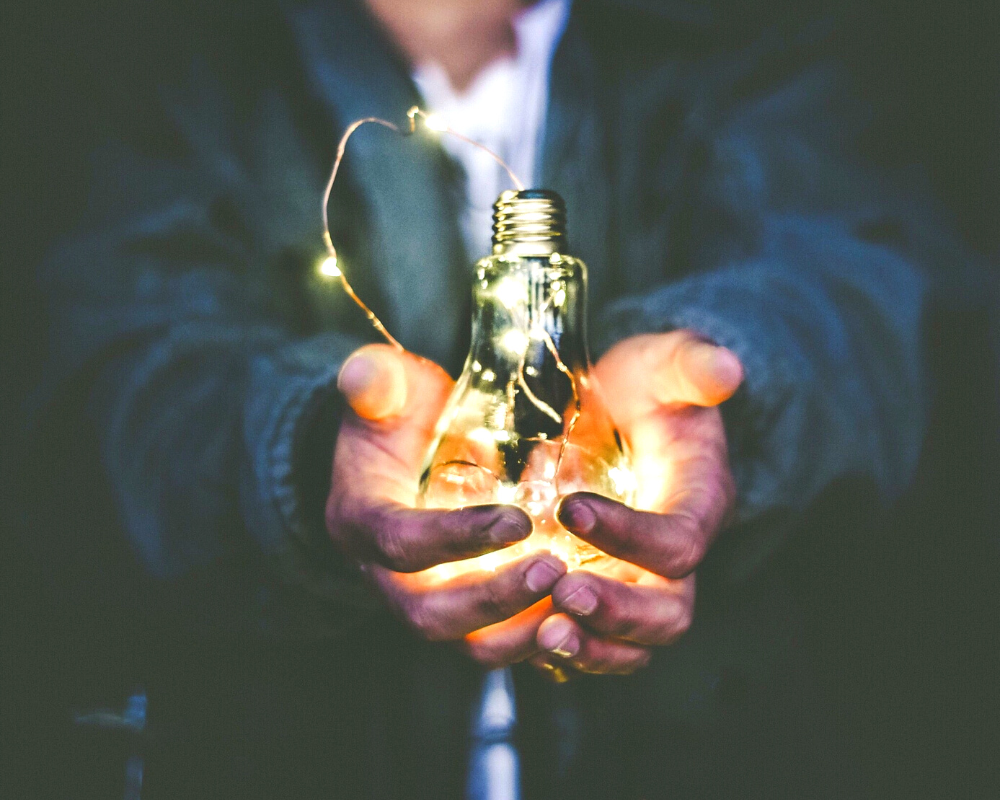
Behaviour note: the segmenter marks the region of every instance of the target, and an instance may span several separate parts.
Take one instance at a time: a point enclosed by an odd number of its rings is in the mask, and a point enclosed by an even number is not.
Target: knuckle
[[[628,609],[624,608],[622,603],[615,599],[604,601],[601,605],[599,622],[605,631],[619,636],[627,636],[633,627],[632,617]]]
[[[693,611],[689,603],[679,602],[671,604],[671,608],[667,614],[664,629],[663,643],[668,644],[677,640],[689,630],[693,622]]]
[[[680,609],[675,620],[675,630],[678,636],[682,635],[690,629],[693,623],[693,614],[691,606],[686,603],[680,604]]]
[[[497,648],[484,639],[475,639],[467,642],[465,649],[468,656],[478,664],[486,668],[491,669],[497,668],[505,666],[509,663],[509,659],[504,658]]]
[[[692,572],[704,558],[706,552],[705,537],[702,535],[698,521],[690,518],[685,518],[684,522],[679,527],[677,533],[677,542],[673,556],[668,561],[668,577],[682,577]]]
[[[644,536],[638,528],[634,528],[630,526],[622,531],[620,537],[622,556],[625,560],[633,562],[643,554],[648,545],[648,537]]]
[[[577,658],[572,661],[573,666],[580,671],[591,674],[608,674],[616,672],[618,668],[616,661],[608,655],[595,653],[593,648],[589,648],[584,650]]]
[[[442,515],[436,524],[436,529],[442,548],[451,555],[462,555],[465,543],[469,533],[467,525],[463,525],[463,519],[462,510],[448,512]]]
[[[409,559],[409,549],[407,539],[401,532],[398,526],[388,525],[381,525],[376,529],[375,544],[377,553],[381,562],[392,569],[398,571],[406,571]]]
[[[409,598],[404,607],[404,618],[408,625],[420,636],[429,641],[441,641],[444,637],[440,619],[438,614],[426,597],[417,596]]]
[[[627,663],[623,665],[621,672],[626,675],[631,674],[647,667],[651,660],[651,652],[647,650],[643,650],[636,653]]]
[[[501,582],[496,580],[489,580],[484,587],[484,591],[477,604],[479,612],[487,619],[501,620],[513,615],[518,610],[514,602],[507,595]]]

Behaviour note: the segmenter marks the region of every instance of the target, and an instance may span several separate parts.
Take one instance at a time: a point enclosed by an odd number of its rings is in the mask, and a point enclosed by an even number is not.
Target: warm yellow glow
[[[506,427],[506,423],[508,411],[508,407],[504,404],[498,404],[492,413],[492,426],[494,430],[504,429]]]
[[[320,262],[318,266],[318,272],[323,276],[335,278],[340,277],[342,273],[338,265],[337,257],[333,256],[329,256]]]
[[[497,297],[504,306],[509,310],[527,302],[527,291],[525,285],[519,281],[511,279],[503,279],[497,285],[495,291]]]
[[[470,440],[484,447],[490,447],[494,445],[495,440],[490,431],[486,428],[476,428],[467,435]]]
[[[501,336],[500,341],[501,346],[510,352],[517,355],[522,355],[526,352],[529,342],[528,338],[522,331],[515,329],[510,329]]]
[[[448,130],[448,126],[446,122],[438,116],[433,114],[429,114],[424,117],[424,123],[427,128],[433,131],[440,132],[444,132]]]
[[[564,289],[560,289],[555,292],[553,300],[553,304],[557,307],[561,308],[564,304],[566,300],[566,292]]]
[[[517,485],[501,484],[498,488],[497,494],[498,502],[506,504],[515,504],[517,493]]]
[[[637,484],[635,476],[630,470],[619,467],[613,467],[609,469],[608,474],[614,486],[615,491],[620,495],[629,495],[635,491]]]

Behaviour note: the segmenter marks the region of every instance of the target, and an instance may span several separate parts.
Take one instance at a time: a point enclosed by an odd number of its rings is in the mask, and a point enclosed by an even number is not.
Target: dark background
[[[874,797],[1000,796],[1000,366],[1000,305],[996,267],[1000,250],[1000,6],[988,0],[930,3],[764,3],[711,3],[711,9],[763,27],[787,14],[834,12],[842,24],[843,56],[880,112],[871,148],[888,170],[926,176],[945,216],[967,245],[971,258],[941,276],[926,339],[937,389],[930,434],[914,485],[897,507],[873,522],[870,508],[821,507],[814,516],[816,527],[836,516],[837,526],[788,550],[781,559],[803,578],[797,589],[810,609],[808,652]],[[2,774],[16,782],[35,771],[71,766],[76,796],[96,796],[86,787],[118,778],[127,741],[83,737],[69,725],[70,708],[100,705],[122,707],[136,664],[129,618],[118,610],[89,606],[82,594],[95,575],[73,572],[73,561],[86,558],[84,498],[34,498],[22,421],[24,405],[46,347],[30,273],[54,238],[72,228],[85,204],[88,152],[114,115],[128,114],[140,88],[155,76],[157,58],[184,46],[185,20],[238,18],[242,4],[174,4],[168,17],[153,3],[117,0],[98,4],[6,5],[1,13],[5,52],[2,81],[5,236],[0,294],[3,299],[2,459],[3,527],[0,545],[3,639],[0,646]],[[58,503],[66,541],[40,543],[25,509],[40,502]],[[110,627],[91,624],[100,615],[111,615]]]

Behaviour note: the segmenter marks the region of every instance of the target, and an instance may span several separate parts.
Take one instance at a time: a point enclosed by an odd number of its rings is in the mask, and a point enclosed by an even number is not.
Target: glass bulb
[[[576,491],[594,492],[625,503],[632,503],[635,486],[626,452],[591,372],[586,341],[586,268],[583,262],[565,253],[565,215],[561,199],[553,191],[529,190],[503,193],[495,206],[494,254],[477,263],[473,291],[472,343],[466,363],[442,414],[421,476],[420,499],[425,507],[449,508],[486,503],[515,503],[529,514],[534,525],[530,537],[517,545],[473,559],[441,565],[429,571],[443,578],[474,569],[490,569],[538,550],[551,550],[573,569],[602,556],[600,551],[569,533],[555,518],[560,497]]]

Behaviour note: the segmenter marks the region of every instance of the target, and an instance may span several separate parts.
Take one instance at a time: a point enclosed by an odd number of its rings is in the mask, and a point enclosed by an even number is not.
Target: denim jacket
[[[315,268],[323,255],[319,201],[337,139],[348,122],[370,114],[398,121],[419,98],[405,67],[356,4],[327,2],[251,10],[228,31],[202,30],[158,70],[157,85],[136,101],[133,119],[96,153],[84,229],[55,249],[39,274],[49,302],[52,351],[42,396],[56,404],[82,379],[85,405],[100,447],[88,467],[107,471],[118,515],[107,531],[123,530],[144,573],[167,587],[193,572],[208,577],[236,560],[254,565],[223,623],[279,636],[332,636],[368,614],[376,603],[334,550],[323,528],[322,509],[340,408],[334,380],[346,355],[375,336],[358,310]],[[888,501],[908,483],[922,441],[927,395],[919,342],[927,281],[923,244],[935,229],[914,211],[921,203],[893,187],[861,154],[870,111],[853,96],[819,26],[744,34],[716,19],[672,13],[669,6],[590,3],[577,5],[553,62],[541,181],[567,201],[571,251],[589,264],[591,336],[597,355],[624,336],[686,327],[734,350],[745,364],[746,384],[724,410],[739,495],[735,524],[721,534],[706,566],[724,583],[747,581],[795,528],[795,520],[828,486],[846,477],[868,482]],[[470,266],[457,226],[460,176],[436,143],[368,127],[354,137],[329,209],[334,237],[355,287],[406,347],[457,371],[468,342]]]

